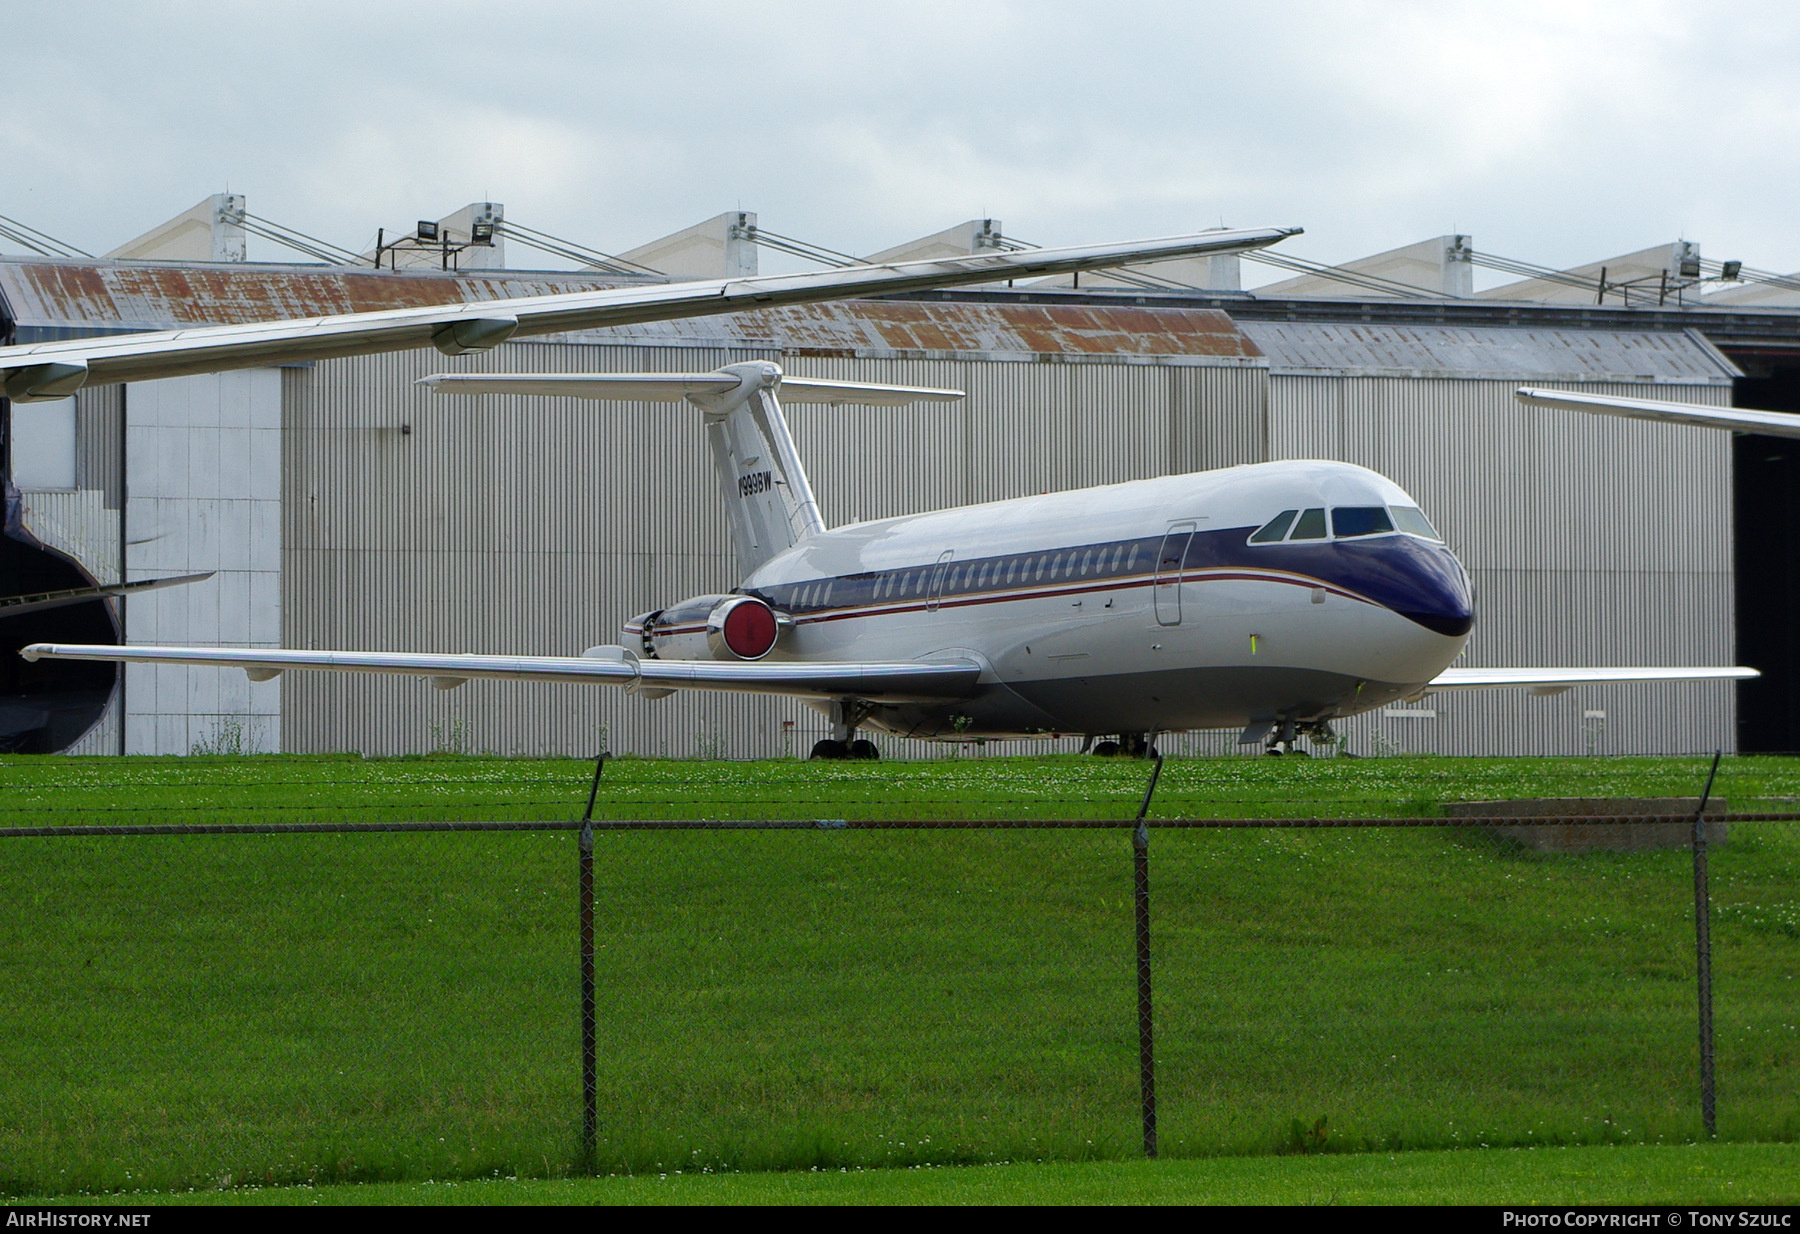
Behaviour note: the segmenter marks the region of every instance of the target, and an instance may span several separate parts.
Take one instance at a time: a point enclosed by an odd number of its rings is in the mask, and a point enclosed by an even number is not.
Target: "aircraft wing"
[[[1659,400],[1628,398],[1536,388],[1520,388],[1514,393],[1517,401],[1528,406],[1567,410],[1777,436],[1800,438],[1800,415],[1738,408],[1727,408]]]
[[[453,688],[471,679],[590,683],[620,686],[631,692],[655,696],[681,689],[770,694],[819,699],[859,698],[887,702],[945,701],[966,697],[973,689],[982,669],[971,661],[921,662],[671,661],[641,659],[618,647],[597,648],[579,657],[564,657],[243,648],[40,644],[25,646],[19,655],[32,662],[42,659],[227,666],[244,668],[253,680],[268,680],[289,669],[426,676],[439,688]]]
[[[141,592],[202,581],[213,577],[214,571],[205,572],[116,584],[101,585],[0,598],[0,618],[8,618],[32,612],[83,603],[111,596],[127,596]]]
[[[1530,687],[1535,695],[1560,694],[1578,685],[1623,683],[1680,682],[1753,679],[1761,675],[1757,669],[1738,666],[1703,667],[1584,667],[1562,668],[1521,667],[1481,668],[1453,668],[1445,670],[1425,688],[1429,691],[1516,687]]]
[[[143,380],[432,346],[450,355],[487,350],[512,337],[724,313],[755,308],[947,287],[1261,248],[1298,233],[1297,227],[1214,231],[1120,244],[984,253],[968,256],[842,268],[819,272],[643,286],[271,322],[195,328],[0,347],[0,376],[7,396],[18,402],[66,397],[84,385]]]

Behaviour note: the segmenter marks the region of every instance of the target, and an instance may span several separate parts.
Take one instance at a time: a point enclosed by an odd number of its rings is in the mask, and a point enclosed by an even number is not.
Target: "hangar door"
[[[1760,669],[1761,679],[1740,683],[1738,704],[1739,749],[1744,752],[1800,752],[1800,440],[1739,434],[1733,442],[1735,595],[1737,662]],[[1800,413],[1800,366],[1770,368],[1767,376],[1740,379],[1735,383],[1734,402],[1739,406]]]

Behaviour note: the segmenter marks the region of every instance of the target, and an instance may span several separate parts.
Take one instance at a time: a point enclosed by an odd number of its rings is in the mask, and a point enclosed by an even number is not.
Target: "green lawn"
[[[15,1195],[275,1183],[560,1176],[572,1167],[579,1123],[572,834],[477,834],[10,839],[0,846],[0,1188]],[[813,1168],[1131,1159],[1138,1147],[1130,847],[1125,832],[606,832],[597,837],[602,1169],[640,1177],[567,1185],[651,1189],[655,1173],[784,1170],[681,1185],[804,1188]],[[1232,1184],[1340,1168],[1357,1196],[1356,1150],[1679,1143],[1697,1138],[1690,865],[1685,851],[1552,858],[1518,853],[1480,835],[1427,831],[1163,832],[1152,838],[1163,1155],[1313,1153],[1303,1167],[1291,1157],[1038,1174],[1073,1198]],[[576,762],[431,759],[76,760],[0,758],[0,823],[572,816],[585,798],[589,769]],[[605,817],[1129,817],[1145,778],[1142,764],[1067,759],[868,764],[618,762],[608,767],[600,803]],[[1713,859],[1721,1136],[1788,1143],[1799,1131],[1800,826],[1742,825]],[[1171,761],[1153,814],[1432,813],[1446,800],[1532,795],[1694,795],[1704,760],[1455,760],[1450,759]],[[1718,790],[1738,810],[1800,798],[1800,762],[1728,759]],[[1559,1161],[1555,1154],[1464,1154],[1405,1185],[1479,1161]],[[939,1170],[833,1175],[837,1179],[990,1178],[1000,1173]]]
[[[123,1204],[294,1205],[373,1204],[427,1205],[848,1204],[1178,1204],[1777,1205],[1800,1200],[1800,1145],[1710,1144],[1706,1145],[1460,1150],[1384,1154],[1216,1158],[1150,1162],[1058,1162],[961,1167],[821,1170],[774,1173],[671,1173],[578,1179],[501,1179],[119,1194],[75,1199]]]

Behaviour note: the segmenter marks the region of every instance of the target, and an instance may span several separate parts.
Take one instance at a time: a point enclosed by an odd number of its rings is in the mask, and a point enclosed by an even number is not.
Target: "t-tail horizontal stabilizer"
[[[437,374],[418,380],[438,395],[535,395],[611,401],[670,402],[729,394],[741,386],[741,377],[725,371],[700,374],[668,373],[565,374]],[[782,374],[778,368],[776,390],[783,403],[882,406],[899,406],[920,402],[951,402],[965,398],[964,392],[951,389],[843,381]]]
[[[781,409],[781,401],[843,405],[900,406],[915,402],[949,402],[965,397],[957,390],[789,376],[770,361],[747,361],[709,373],[552,374],[437,374],[420,381],[440,395],[534,395],[610,401],[689,402],[701,411],[740,574],[748,575],[779,553],[824,530],[817,505]]]

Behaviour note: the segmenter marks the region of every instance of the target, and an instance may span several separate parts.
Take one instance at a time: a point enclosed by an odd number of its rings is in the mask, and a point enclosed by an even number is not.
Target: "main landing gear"
[[[877,760],[880,752],[873,742],[855,736],[857,728],[873,709],[869,704],[856,700],[842,700],[831,704],[832,737],[817,742],[813,748],[810,757],[815,760]]]
[[[873,742],[866,739],[858,739],[847,742],[831,739],[824,739],[817,742],[813,748],[810,757],[815,760],[838,760],[842,759],[863,760],[879,760],[879,750]]]
[[[1121,734],[1119,741],[1105,740],[1094,744],[1091,752],[1095,757],[1113,757],[1124,756],[1136,758],[1154,757],[1156,753],[1153,743],[1156,733],[1131,733]]]

